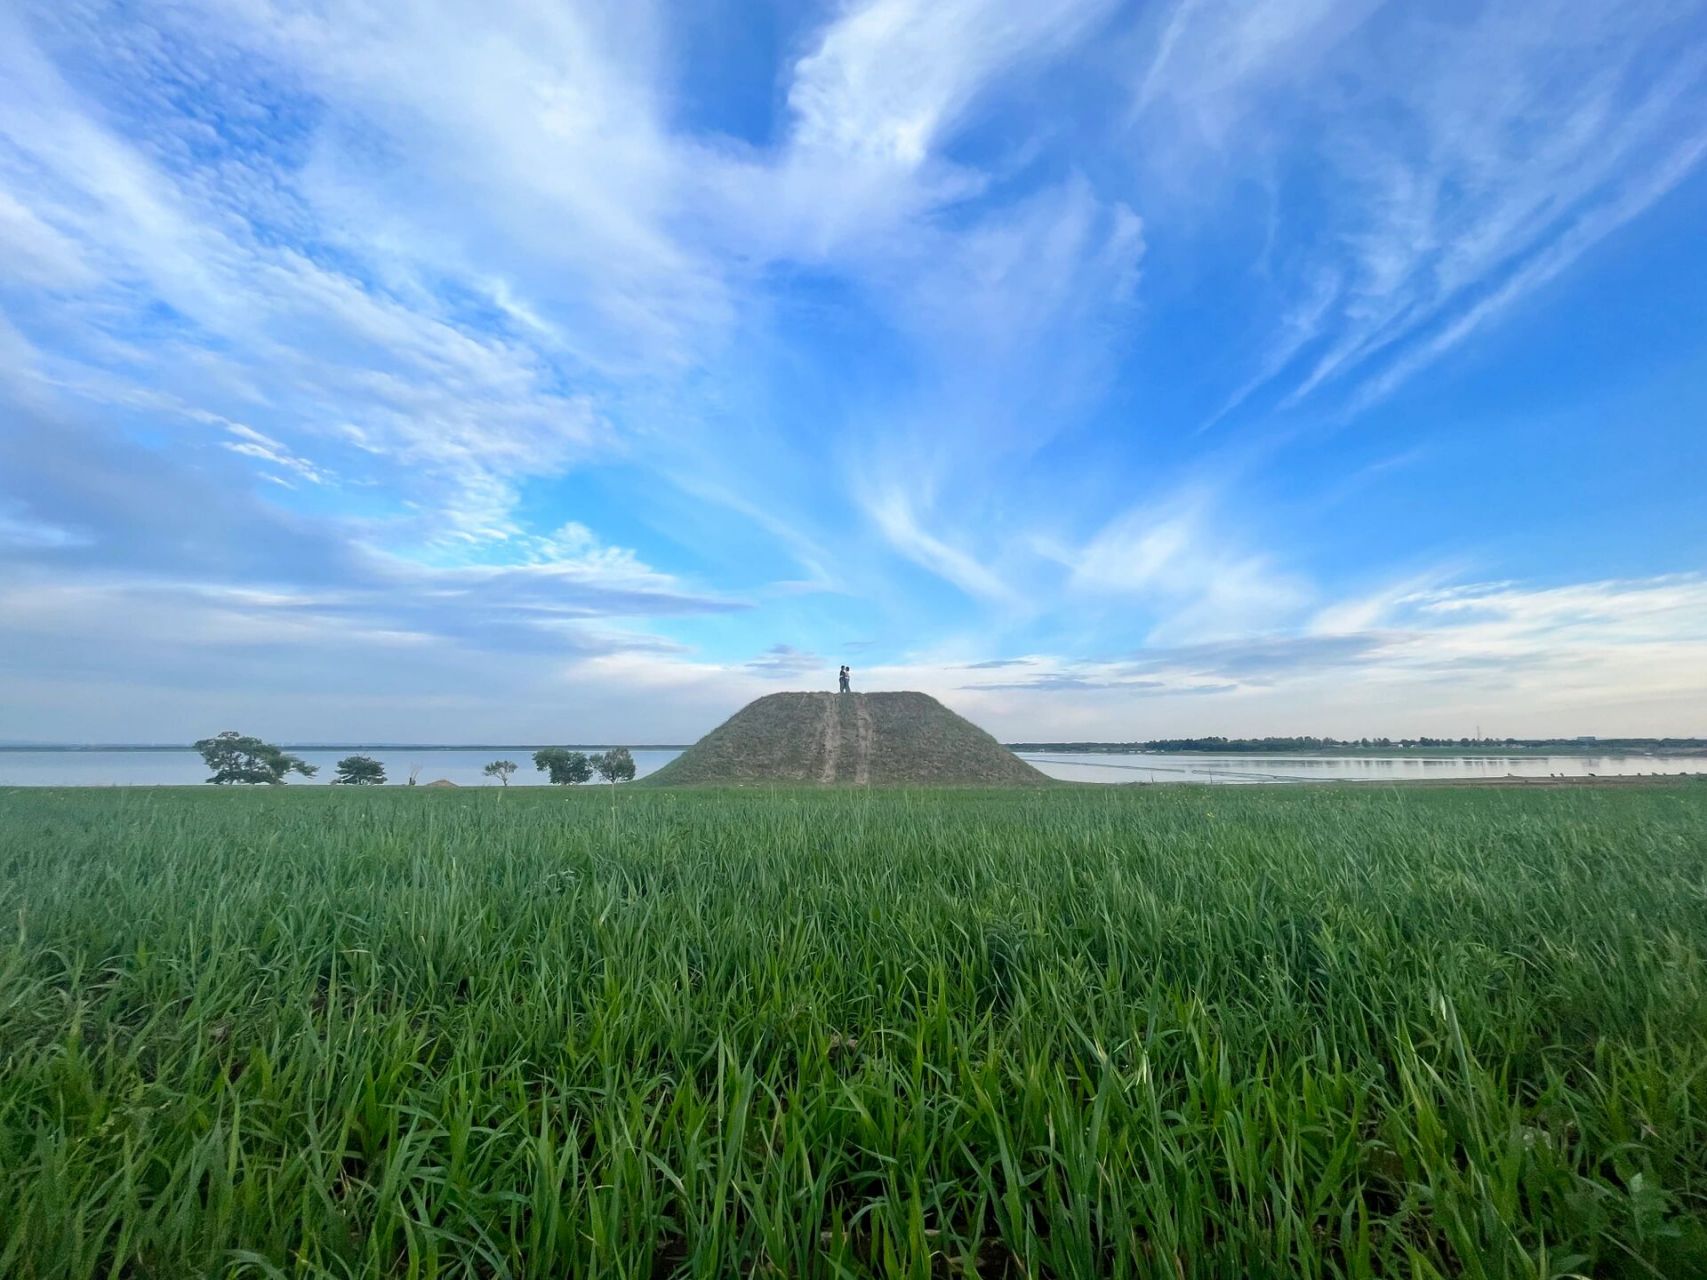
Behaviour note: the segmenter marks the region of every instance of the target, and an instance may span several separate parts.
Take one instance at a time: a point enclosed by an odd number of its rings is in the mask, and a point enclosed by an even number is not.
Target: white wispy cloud
[[[1114,7],[1111,0],[1046,0],[1021,7],[994,0],[870,0],[852,7],[825,31],[816,49],[796,62],[787,101],[796,118],[794,142],[804,149],[916,168],[932,157],[938,143],[991,81],[1017,67],[1045,61],[1069,48]]]
[[[1264,156],[1288,181],[1284,219],[1308,221],[1281,282],[1295,295],[1222,415],[1271,383],[1283,409],[1335,388],[1349,391],[1352,412],[1371,406],[1658,200],[1699,164],[1707,138],[1698,107],[1707,86],[1707,47],[1685,8],[1660,0],[1612,9],[1586,2],[1541,9],[1516,3],[1491,3],[1460,21],[1435,12],[1320,0],[1259,10],[1206,0],[1185,0],[1154,38],[1155,53],[1137,88],[1141,128],[1160,132],[1154,162],[1203,171],[1198,152]],[[1307,153],[1295,146],[1300,129],[1313,136]]]
[[[1068,570],[1067,590],[1080,598],[1095,597],[1141,606],[1151,620],[1147,633],[1157,643],[1167,643],[1261,630],[1292,622],[1313,599],[1313,588],[1267,553],[1240,545],[1237,522],[1214,491],[1190,484],[1170,496],[1121,512],[1077,546],[1045,542],[1041,548]]]
[[[433,228],[401,229],[398,215],[376,219],[359,235],[348,210],[322,202],[324,168],[355,159],[337,151],[337,141],[372,125],[364,137],[421,161],[460,139],[472,150],[482,121],[464,117],[458,133],[427,138],[434,119],[413,114],[431,103],[467,110],[473,75],[502,68],[469,62],[457,45],[351,7],[323,19],[258,9],[224,11],[173,35],[223,58],[249,38],[275,42],[253,52],[275,68],[322,92],[307,104],[324,117],[315,155],[306,166],[288,152],[238,150],[215,167],[184,168],[172,159],[206,124],[166,110],[143,123],[157,135],[118,136],[103,109],[72,87],[16,16],[8,22],[3,58],[10,88],[0,96],[0,213],[30,232],[31,261],[77,289],[40,323],[55,328],[74,315],[98,338],[152,328],[155,339],[128,351],[128,379],[239,419],[265,415],[270,443],[244,441],[244,450],[305,459],[304,440],[330,436],[388,461],[387,483],[407,489],[436,512],[440,535],[478,540],[507,536],[518,480],[553,473],[609,444],[587,394],[569,390],[539,335],[461,322],[462,299],[486,287],[498,307],[508,287],[462,262],[463,275],[446,277]],[[97,345],[78,335],[61,352],[90,361],[90,373],[68,380],[90,394],[123,394]],[[133,72],[160,52],[126,45],[125,26],[85,32],[100,53],[130,54]],[[633,289],[605,274],[613,301],[596,319],[607,330],[636,301]],[[568,240],[617,264],[633,264],[637,246],[620,241],[589,247],[584,227]],[[482,172],[499,210],[519,193],[490,159]],[[508,243],[504,229],[488,223],[459,228],[482,243]],[[521,72],[541,72],[543,51],[513,44]],[[515,93],[541,88],[536,78],[499,75],[493,80]],[[629,226],[609,208],[577,211],[592,222]],[[346,53],[357,44],[374,54],[363,79]],[[436,210],[460,208],[446,187],[419,205]],[[659,279],[682,265],[666,253],[653,267]],[[554,107],[537,104],[532,122],[545,130]],[[576,191],[612,192],[609,173]],[[540,182],[552,182],[544,152],[535,157]],[[499,308],[511,318],[529,313],[524,303]],[[223,100],[214,109],[239,112],[241,100]]]
[[[997,87],[1012,92],[1017,80],[1060,57],[1089,35],[1114,10],[1113,0],[1043,0],[1022,7],[990,0],[867,0],[847,6],[820,29],[786,73],[787,129],[775,152],[749,154],[727,147],[700,174],[722,208],[728,235],[761,254],[808,260],[905,252],[907,233],[920,219],[973,197],[987,185],[989,175],[947,154],[948,145]]]
[[[1380,5],[1380,0],[1294,0],[1281,4],[1252,5],[1233,0],[1178,0],[1160,21],[1146,14],[1151,30],[1149,48],[1134,87],[1135,106],[1141,114],[1166,106],[1191,133],[1193,144],[1228,145],[1237,128],[1250,127],[1265,94],[1279,85],[1294,86],[1308,78]]]
[[[96,278],[72,239],[60,232],[14,197],[0,190],[0,238],[8,247],[8,252],[0,262],[0,270],[12,283],[47,288],[87,286]]]
[[[890,544],[908,558],[971,595],[993,602],[1011,606],[1019,603],[1019,595],[1000,575],[969,552],[946,542],[923,527],[907,496],[897,489],[870,495],[866,509]]]
[[[235,453],[268,463],[290,472],[311,483],[322,484],[327,478],[320,468],[307,459],[292,453],[284,445],[260,432],[241,424],[230,424],[226,429],[236,439],[223,442],[223,447]]]
[[[991,509],[990,495],[1004,493],[1031,459],[1070,429],[1105,386],[1118,353],[1121,322],[1130,310],[1144,248],[1142,222],[1124,202],[1099,200],[1083,177],[1074,177],[955,230],[922,227],[909,249],[869,269],[888,294],[885,305],[909,339],[919,368],[906,405],[879,404],[866,412],[842,461],[862,510],[891,548],[969,594],[1014,609],[1024,601],[1020,584],[1006,579],[1027,535]]]

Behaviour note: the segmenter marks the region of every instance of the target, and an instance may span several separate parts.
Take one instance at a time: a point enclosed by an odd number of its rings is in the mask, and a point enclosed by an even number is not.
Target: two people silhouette
[[[848,694],[851,690],[850,681],[850,668],[845,664],[840,667],[838,678],[839,688],[839,692]]]

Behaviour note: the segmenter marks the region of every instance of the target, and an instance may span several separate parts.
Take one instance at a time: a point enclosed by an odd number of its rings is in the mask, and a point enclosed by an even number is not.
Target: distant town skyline
[[[183,742],[231,728],[283,742],[690,742],[752,698],[781,689],[893,689],[922,689],[1009,742],[1211,737],[1685,737],[1707,733],[1707,30],[1700,9],[1651,1],[1439,8],[1338,0],[1275,4],[854,0],[846,4],[283,4],[18,4],[0,11],[0,741]]]

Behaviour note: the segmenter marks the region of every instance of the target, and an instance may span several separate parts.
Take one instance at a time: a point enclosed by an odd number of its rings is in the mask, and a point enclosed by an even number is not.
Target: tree
[[[550,783],[561,785],[584,783],[593,777],[592,765],[583,753],[560,747],[547,747],[533,753],[533,758],[537,771],[549,773]]]
[[[319,768],[258,738],[225,731],[212,738],[199,740],[194,745],[213,775],[206,780],[216,786],[236,783],[278,785],[283,784],[288,774],[294,772],[310,778]]]
[[[336,765],[336,774],[333,785],[382,785],[387,781],[383,764],[378,760],[365,756],[353,755],[338,761]]]
[[[509,777],[517,771],[518,767],[515,762],[507,760],[496,760],[484,766],[483,775],[490,777],[497,777],[503,785],[507,787]]]
[[[620,747],[593,755],[589,764],[609,783],[632,780],[635,776],[636,766],[628,749]]]

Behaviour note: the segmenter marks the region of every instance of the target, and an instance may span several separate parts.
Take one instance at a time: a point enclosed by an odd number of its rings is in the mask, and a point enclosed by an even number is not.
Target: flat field
[[[522,790],[26,791],[0,792],[0,1274],[10,1277],[364,1276],[1405,1276],[1707,1276],[1707,784],[1597,791],[1059,787],[1015,792]]]

